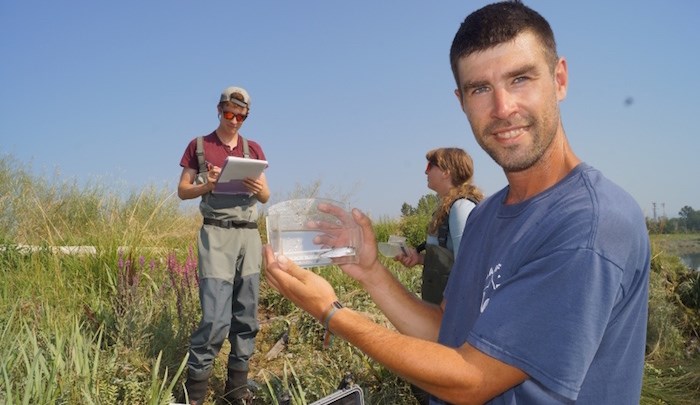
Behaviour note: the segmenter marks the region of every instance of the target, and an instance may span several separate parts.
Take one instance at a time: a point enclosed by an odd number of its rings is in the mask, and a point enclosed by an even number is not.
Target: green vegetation
[[[700,233],[700,210],[695,210],[690,206],[684,206],[679,212],[677,218],[668,218],[664,216],[659,218],[647,219],[647,226],[651,233],[665,234],[688,233]]]
[[[0,404],[167,404],[181,398],[189,336],[199,319],[196,267],[196,235],[201,219],[193,209],[182,211],[179,200],[170,191],[151,188],[126,196],[98,185],[81,186],[58,179],[47,180],[34,178],[9,157],[0,157]],[[306,404],[333,392],[348,372],[364,390],[367,403],[413,404],[409,385],[343,341],[336,339],[330,351],[322,349],[322,326],[262,282],[261,293],[260,332],[251,376],[259,385],[260,404],[278,404],[286,396],[295,404]],[[689,272],[655,235],[651,285],[648,351],[643,397],[643,404],[692,404],[700,395],[700,284],[698,272]],[[391,327],[358,285],[334,266],[317,269],[335,286],[341,301],[378,322]],[[374,226],[380,241],[392,234],[403,233],[412,243],[422,238],[430,209],[407,212],[401,220],[379,219]],[[213,404],[222,393],[228,347],[226,343],[216,364],[207,404]],[[407,269],[392,261],[385,262],[407,287],[417,289],[420,278],[419,268]],[[95,246],[94,254],[63,254],[52,249],[56,246]],[[283,335],[289,342],[277,357],[266,356]],[[304,197],[319,192],[316,184],[293,197]]]

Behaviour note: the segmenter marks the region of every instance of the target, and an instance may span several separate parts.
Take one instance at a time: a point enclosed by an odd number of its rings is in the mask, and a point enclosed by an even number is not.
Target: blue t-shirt
[[[445,291],[446,306],[438,341],[450,347],[461,347],[466,341],[487,355],[523,370],[531,378],[491,400],[490,404],[558,404],[575,402],[585,404],[639,404],[641,389],[646,335],[650,246],[643,213],[630,195],[607,179],[597,170],[582,163],[556,185],[526,201],[512,205],[504,205],[507,187],[478,205],[468,219],[458,256]],[[435,405],[443,402],[433,399]]]

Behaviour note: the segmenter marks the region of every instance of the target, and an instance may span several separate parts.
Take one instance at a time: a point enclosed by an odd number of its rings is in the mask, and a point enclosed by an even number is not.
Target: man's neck
[[[232,148],[237,145],[238,137],[238,131],[228,131],[221,128],[217,128],[216,133],[217,136],[222,143]]]
[[[535,165],[523,171],[506,173],[509,185],[509,190],[505,201],[506,205],[515,204],[526,200],[542,192],[555,185],[570,173],[581,161],[573,152],[565,137],[562,140],[549,149]]]

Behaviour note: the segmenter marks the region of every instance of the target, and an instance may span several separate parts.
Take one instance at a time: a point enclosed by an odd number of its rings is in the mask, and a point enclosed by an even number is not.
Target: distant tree
[[[401,208],[401,213],[403,217],[406,217],[415,214],[415,208],[414,208],[409,204],[404,202]]]
[[[661,225],[659,222],[647,217],[648,218],[645,218],[646,222],[646,226],[648,231],[653,234],[663,233]]]
[[[662,231],[662,233],[677,233],[681,230],[681,226],[679,218],[671,218],[666,220],[666,223]]]
[[[438,208],[439,200],[437,194],[427,194],[422,196],[418,202],[416,210],[416,214],[432,216],[434,211]]]
[[[679,212],[680,221],[683,226],[687,231],[694,232],[700,231],[700,211],[695,211],[692,207],[688,206],[684,206]]]
[[[684,206],[679,212],[679,216],[680,218],[685,220],[694,213],[694,211],[692,207],[688,206]]]
[[[694,211],[688,218],[688,229],[693,232],[700,232],[700,211]]]
[[[439,201],[437,194],[426,194],[419,199],[416,208],[405,202],[401,207],[402,217],[400,227],[400,233],[407,238],[407,243],[415,247],[426,239],[428,223],[432,217],[433,213],[437,208]]]
[[[439,200],[436,194],[426,194],[421,197],[418,202],[416,207],[404,202],[401,208],[401,212],[404,217],[416,215],[427,215],[431,216],[438,206]]]

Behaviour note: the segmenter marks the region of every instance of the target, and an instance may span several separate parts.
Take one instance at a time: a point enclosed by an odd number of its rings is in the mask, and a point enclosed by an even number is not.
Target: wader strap
[[[239,137],[243,144],[243,157],[245,158],[249,158],[249,148],[247,140],[244,138],[239,134]]]
[[[228,220],[221,220],[210,218],[204,217],[203,221],[205,225],[213,225],[219,227],[228,229],[232,228],[236,228],[241,229],[239,228],[252,229],[257,229],[257,223],[255,222],[242,221]]]
[[[196,153],[198,161],[199,167],[199,173],[204,173],[208,171],[208,170],[204,156],[203,137],[199,136],[201,137],[197,137],[197,142]],[[239,135],[240,140],[242,140],[243,146],[243,158],[249,158],[250,153],[249,152],[249,147],[248,142],[246,139]]]
[[[203,141],[203,137],[199,136],[201,137],[197,137],[197,141],[196,152],[197,157],[199,166],[199,172],[197,173],[204,173],[208,171],[205,160],[204,155]]]

